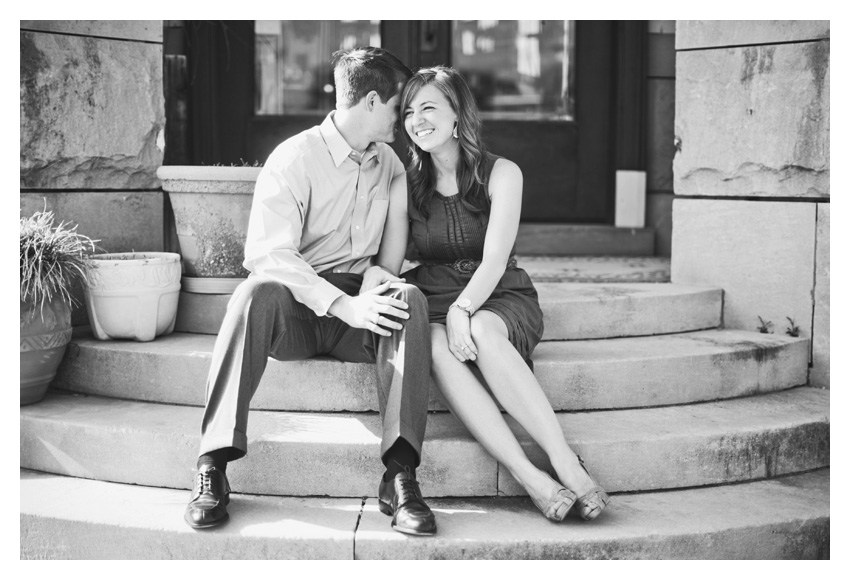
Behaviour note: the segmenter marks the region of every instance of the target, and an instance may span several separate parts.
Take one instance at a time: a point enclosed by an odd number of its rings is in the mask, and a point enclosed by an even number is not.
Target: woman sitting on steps
[[[458,72],[448,67],[421,69],[408,82],[401,97],[401,115],[412,160],[408,173],[408,209],[413,240],[424,264],[404,274],[406,280],[420,288],[428,299],[432,338],[432,375],[449,408],[494,458],[508,468],[548,519],[561,522],[572,509],[584,520],[595,519],[609,503],[608,494],[593,481],[579,457],[568,446],[553,409],[532,372],[530,358],[543,333],[543,322],[536,291],[527,273],[518,267],[513,256],[522,199],[522,173],[515,163],[486,152],[480,136],[481,122],[471,90]],[[559,482],[531,464],[501,413],[496,401],[511,414],[546,452]],[[486,383],[486,387],[472,371],[475,365]]]

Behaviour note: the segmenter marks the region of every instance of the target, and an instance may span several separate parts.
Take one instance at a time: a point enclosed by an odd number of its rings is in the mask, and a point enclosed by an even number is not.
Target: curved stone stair
[[[589,523],[571,518],[557,525],[543,519],[527,498],[434,499],[429,502],[439,521],[438,535],[428,538],[403,536],[390,530],[387,517],[378,511],[375,498],[305,498],[232,494],[230,522],[214,532],[195,532],[184,524],[181,513],[189,492],[121,484],[21,471],[21,559],[417,559],[829,559],[829,469],[746,484],[616,496],[605,517]],[[127,511],[127,505],[146,507]]]
[[[595,340],[541,342],[534,354],[534,372],[556,410],[608,409],[679,404],[764,393],[807,383],[808,340],[738,331],[710,330],[667,335]],[[127,341],[100,341],[82,336],[72,340],[54,386],[80,393],[163,403],[203,406],[205,383],[215,336],[177,333],[146,343]],[[270,360],[252,404],[255,409],[297,411],[377,411],[374,364],[345,363],[326,357],[306,361],[288,362]],[[445,411],[433,388],[431,409]]]
[[[252,405],[248,456],[227,468],[234,492],[230,523],[215,531],[195,532],[181,521],[196,458],[204,386],[214,335],[178,333],[149,343],[92,340],[82,331],[73,339],[52,391],[42,403],[21,408],[21,558],[29,558],[529,558],[829,558],[829,392],[807,387],[809,340],[721,329],[722,291],[666,284],[556,282],[557,261],[542,258],[538,269],[549,268],[552,282],[538,283],[548,331],[534,355],[535,373],[553,404],[568,441],[582,455],[601,484],[614,493],[612,505],[598,521],[551,524],[540,515],[508,472],[490,457],[434,396],[418,478],[438,517],[439,534],[433,538],[411,538],[392,532],[374,500],[379,475],[380,417],[375,410],[374,367],[324,359],[296,362],[271,361]],[[508,420],[535,464],[548,467],[544,454],[519,426]],[[124,502],[145,508],[122,515]]]
[[[639,409],[557,414],[570,444],[585,460],[601,484],[613,492],[710,485],[769,477],[814,469],[829,464],[828,392],[804,387],[776,393],[717,402]],[[21,415],[21,463],[24,468],[78,477],[174,488],[189,486],[195,461],[202,408],[127,401],[101,397],[53,394]],[[249,456],[227,467],[232,490],[243,493],[301,496],[320,495],[339,497],[370,495],[382,470],[376,458],[380,451],[380,416],[376,413],[305,413],[254,411],[249,422]],[[429,417],[418,478],[430,497],[511,495],[522,493],[452,414],[439,412]],[[514,427],[532,458],[545,465],[540,452],[518,426]],[[145,457],[145,462],[129,462],[126,457]],[[312,473],[323,473],[321,478],[304,477]]]

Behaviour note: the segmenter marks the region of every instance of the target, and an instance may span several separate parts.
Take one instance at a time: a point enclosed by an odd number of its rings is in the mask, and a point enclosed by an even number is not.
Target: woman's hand
[[[450,308],[446,317],[446,324],[449,349],[460,362],[475,361],[477,357],[478,352],[471,336],[471,331],[470,318],[469,314],[459,308]]]

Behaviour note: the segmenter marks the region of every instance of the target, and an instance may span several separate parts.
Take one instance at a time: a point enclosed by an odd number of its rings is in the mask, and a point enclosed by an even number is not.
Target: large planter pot
[[[176,326],[177,331],[210,334],[217,333],[229,299],[234,289],[249,274],[242,266],[245,242],[255,183],[262,168],[256,167],[183,166],[162,166],[156,171],[163,188],[168,194],[173,209],[176,229],[185,271]]]
[[[46,304],[42,310],[28,302],[20,301],[20,405],[28,405],[39,401],[44,397],[61,361],[72,334],[70,307],[64,301],[56,300]]]
[[[86,304],[93,333],[99,340],[118,339],[130,339],[138,341],[151,341],[157,336],[171,333],[174,329],[180,290],[181,266],[180,256],[176,253],[156,252],[140,253],[120,253],[96,255],[90,258],[92,267],[88,286],[86,290]]]
[[[244,248],[255,183],[261,168],[253,167],[162,166],[156,171],[164,190],[168,193],[174,213],[176,230],[187,277],[219,278],[245,278],[248,273],[242,266],[244,258]]]

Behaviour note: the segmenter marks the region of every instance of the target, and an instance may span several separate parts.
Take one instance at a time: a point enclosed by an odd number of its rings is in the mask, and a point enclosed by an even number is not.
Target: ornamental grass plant
[[[44,306],[57,298],[70,306],[76,303],[71,293],[74,284],[79,281],[86,283],[90,267],[86,257],[96,250],[95,240],[77,232],[77,226],[71,227],[66,221],[54,226],[55,218],[53,212],[44,210],[20,219],[20,300],[33,305],[33,316],[36,310],[43,315]]]

